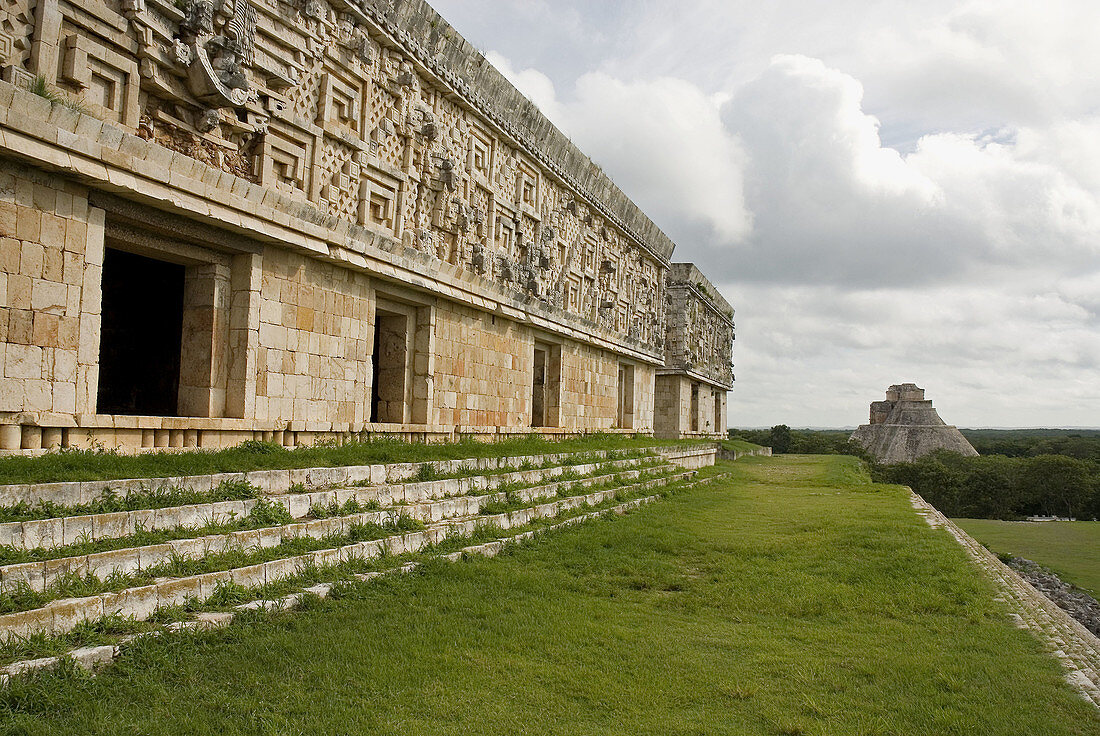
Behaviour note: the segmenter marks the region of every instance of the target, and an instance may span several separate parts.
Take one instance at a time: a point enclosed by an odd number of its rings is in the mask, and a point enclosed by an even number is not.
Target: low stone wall
[[[687,469],[693,469],[715,465],[720,447],[716,444],[709,444],[685,449],[673,448],[662,448],[657,450],[663,457],[671,462]]]
[[[368,423],[356,432],[302,422],[263,422],[226,418],[169,417],[106,415],[84,415],[76,426],[53,425],[40,419],[27,419],[25,424],[0,424],[0,456],[11,455],[35,456],[62,448],[103,446],[123,454],[139,454],[143,452],[209,450],[225,449],[250,440],[270,442],[291,448],[326,442],[340,443],[382,438],[429,443],[454,442],[469,438],[488,441],[533,434],[553,438],[582,436],[595,433],[632,435],[638,433],[638,429],[484,426],[462,425]]]
[[[755,456],[761,456],[772,457],[772,447],[758,447],[752,450],[743,451],[741,450],[733,450],[725,448],[720,445],[718,455],[719,459],[727,461],[734,461],[742,457]]]
[[[135,492],[182,487],[200,491],[209,490],[224,482],[247,482],[267,493],[284,493],[297,484],[309,488],[341,486],[359,483],[392,484],[414,479],[424,465],[435,474],[448,475],[471,470],[492,470],[504,467],[535,466],[549,462],[563,462],[577,453],[559,453],[528,456],[472,458],[455,460],[254,471],[174,477],[62,482],[54,483],[0,485],[0,505],[12,505],[22,502],[32,505],[42,501],[68,506],[87,504],[97,500],[108,489],[121,498]],[[717,454],[717,445],[708,444],[696,446],[652,448],[667,460],[688,469],[713,465]],[[583,455],[595,461],[615,455],[614,451],[594,451]],[[427,481],[427,483],[445,483],[449,481]]]
[[[1006,605],[1010,616],[1018,627],[1029,630],[1065,667],[1067,681],[1087,700],[1100,708],[1100,640],[1066,612],[1037,590],[986,548],[972,538],[920,496],[910,491],[912,504],[932,528],[943,528],[954,537],[975,562],[980,570],[1001,592],[997,599]]]

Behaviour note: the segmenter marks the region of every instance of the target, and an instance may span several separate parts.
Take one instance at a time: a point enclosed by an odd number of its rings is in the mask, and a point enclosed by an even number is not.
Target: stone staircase
[[[917,494],[910,492],[913,505],[930,526],[947,530],[962,546],[986,576],[994,582],[1000,592],[997,599],[1008,607],[1010,616],[1018,627],[1029,630],[1065,668],[1067,681],[1086,699],[1100,708],[1100,640],[1083,626],[1032,586],[985,547],[972,538]]]
[[[409,568],[411,555],[437,554],[454,560],[465,554],[494,554],[507,540],[522,541],[541,531],[648,502],[663,488],[689,483],[699,467],[715,463],[716,447],[704,445],[648,451],[549,455],[229,474],[181,478],[0,487],[0,504],[32,518],[0,524],[0,646],[60,636],[106,620],[140,622],[174,616],[176,627],[213,625],[232,615],[209,602],[224,599],[227,590],[252,596],[254,606],[294,604],[298,588],[324,593],[332,580],[368,577]],[[0,678],[50,664],[56,657],[0,665]],[[75,649],[71,658],[93,665],[105,656],[103,647]],[[93,512],[106,499],[127,509]]]

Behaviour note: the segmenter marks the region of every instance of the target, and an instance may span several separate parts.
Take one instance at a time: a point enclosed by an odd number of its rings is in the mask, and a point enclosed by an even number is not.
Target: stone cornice
[[[705,304],[727,324],[732,328],[734,324],[733,318],[734,308],[724,299],[710,280],[693,263],[685,262],[678,262],[670,265],[670,270],[667,281],[669,290],[684,288]]]
[[[656,375],[660,376],[667,375],[682,375],[699,381],[726,391],[732,390],[734,384],[716,380],[713,376],[695,369],[693,366],[667,366],[657,369]]]

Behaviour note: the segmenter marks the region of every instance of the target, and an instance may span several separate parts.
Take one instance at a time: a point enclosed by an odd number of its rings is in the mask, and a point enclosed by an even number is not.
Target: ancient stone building
[[[860,426],[851,437],[880,462],[885,463],[910,462],[941,449],[967,456],[978,456],[977,452],[956,427],[945,425],[930,401],[925,399],[925,390],[911,383],[890,386],[886,393],[886,400],[873,402],[870,406],[869,424]]]
[[[704,435],[725,435],[727,427],[727,393],[732,387],[733,379],[731,358],[734,335],[733,310],[695,265],[690,263],[673,263],[670,268],[666,292],[666,320],[665,365],[656,371],[654,429],[656,436],[669,438]]]
[[[607,177],[422,0],[8,0],[0,13],[0,451],[34,451],[57,446],[218,447],[257,437],[293,444],[385,431],[420,438],[530,431],[654,430],[654,380],[666,364],[665,281],[674,245]],[[696,345],[710,355],[722,347]]]

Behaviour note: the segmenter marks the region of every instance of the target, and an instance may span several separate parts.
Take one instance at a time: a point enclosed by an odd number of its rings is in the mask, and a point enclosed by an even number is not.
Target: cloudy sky
[[[925,387],[946,421],[963,426],[1100,426],[1100,4],[1092,0],[981,0],[973,2],[890,0],[606,0],[429,0],[617,182],[678,244],[674,259],[698,262],[737,310],[736,379],[729,415],[734,426],[852,426],[866,421],[867,407],[891,383],[913,381]]]

